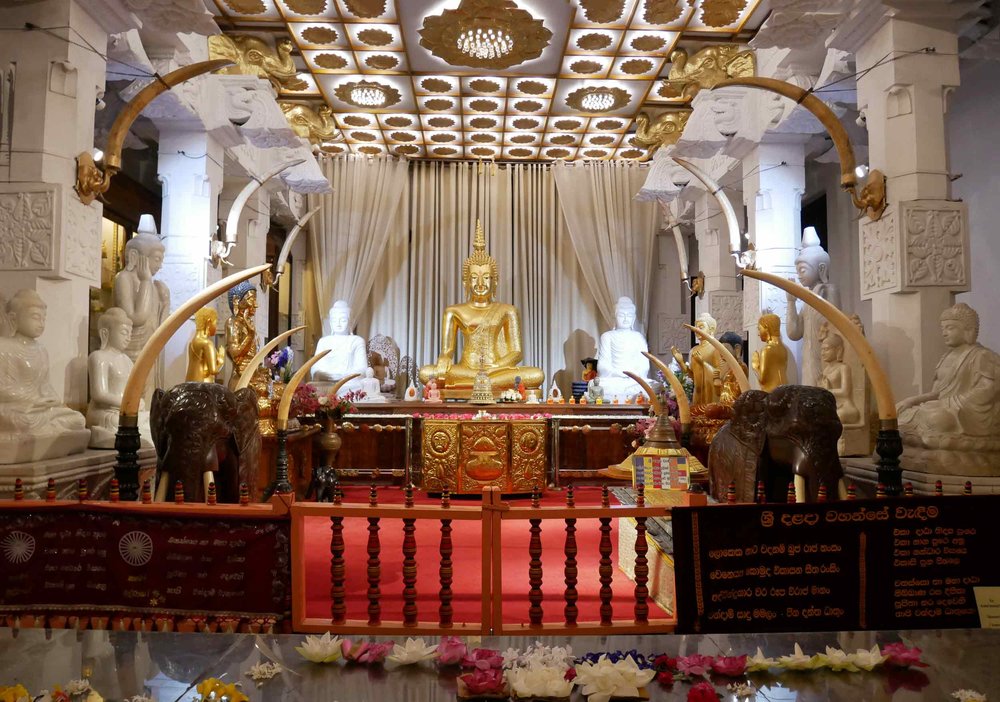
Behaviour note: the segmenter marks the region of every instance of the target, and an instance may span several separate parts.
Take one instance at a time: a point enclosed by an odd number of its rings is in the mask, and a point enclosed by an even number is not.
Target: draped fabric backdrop
[[[621,161],[597,161],[570,165],[560,162],[552,167],[561,206],[567,221],[569,233],[592,295],[597,302],[603,321],[612,327],[615,323],[614,307],[618,297],[627,296],[636,303],[638,320],[644,332],[649,328],[649,299],[653,257],[658,213],[654,203],[634,201],[634,196],[641,188],[648,172]]]
[[[400,214],[389,224],[366,303],[355,307],[356,332],[367,339],[379,332],[396,340],[403,355],[411,355],[418,365],[434,363],[441,348],[441,317],[446,305],[464,301],[460,266],[471,251],[477,217],[483,221],[489,252],[497,259],[499,270],[497,301],[512,303],[521,314],[525,364],[542,367],[549,385],[554,377],[565,393],[582,370],[578,360],[595,353],[599,333],[607,329],[584,268],[598,264],[595,252],[576,250],[552,168],[545,164],[514,164],[501,167],[459,162],[412,162]],[[633,217],[631,197],[640,188],[645,170],[634,166],[630,169],[604,169],[598,178],[612,178],[614,184],[603,187],[607,201],[617,192],[625,201],[608,204],[633,218],[619,231],[621,237],[650,242],[643,262],[648,268],[637,289],[649,288],[656,209],[646,202]],[[309,324],[318,332],[319,314],[324,315],[335,297],[324,300],[320,291],[337,289],[333,281],[322,282],[317,248],[309,254],[319,303],[306,311]],[[336,207],[355,208],[372,199],[357,191],[352,198],[339,198],[333,181],[335,192]],[[330,237],[321,222],[315,223],[310,243]],[[650,209],[648,231],[640,231],[643,207]],[[635,294],[640,313],[646,308],[641,291]],[[615,246],[634,248],[633,242],[622,242]],[[358,176],[355,183],[378,181]],[[636,171],[635,176],[625,177],[622,170]],[[628,182],[636,183],[634,191],[626,192]],[[379,169],[378,158],[368,168]],[[341,217],[354,218],[348,210]],[[354,168],[366,167],[360,160]]]

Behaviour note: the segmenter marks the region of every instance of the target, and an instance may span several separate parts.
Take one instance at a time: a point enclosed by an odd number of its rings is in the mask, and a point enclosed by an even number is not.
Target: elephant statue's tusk
[[[648,396],[654,411],[654,413],[657,417],[662,414],[663,410],[662,404],[654,391],[647,381],[641,378],[637,375],[629,371],[624,371],[625,374],[642,387]]]
[[[731,254],[738,257],[742,250],[740,227],[733,207],[727,196],[722,191],[722,186],[701,169],[684,159],[674,158],[675,162],[687,170],[698,179],[715,198],[724,214],[728,230]]]
[[[647,359],[662,372],[667,382],[675,394],[678,405],[679,422],[683,428],[690,426],[691,420],[690,404],[686,394],[682,385],[672,370],[659,358],[648,352],[642,352]]]
[[[356,378],[360,377],[360,374],[353,374],[348,376],[347,376],[336,383],[331,389],[328,394],[336,396],[341,387],[348,382]]]
[[[296,389],[306,376],[313,365],[327,355],[331,350],[325,350],[315,355],[304,363],[292,376],[283,393],[277,411],[275,424],[276,430],[283,431],[287,430],[288,416],[293,395]]]
[[[248,387],[251,380],[254,374],[269,353],[275,349],[282,342],[298,331],[304,330],[307,326],[303,325],[289,330],[278,335],[264,346],[251,360],[246,367],[237,384],[233,391]]]
[[[740,389],[740,393],[747,392],[750,388],[749,380],[741,365],[732,353],[716,338],[702,330],[684,323],[684,327],[693,332],[700,338],[705,340],[717,350],[732,370]]]

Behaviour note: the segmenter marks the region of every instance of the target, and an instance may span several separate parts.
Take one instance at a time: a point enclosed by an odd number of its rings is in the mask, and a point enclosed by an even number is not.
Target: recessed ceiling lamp
[[[615,103],[615,98],[610,90],[596,90],[583,96],[581,103],[584,110],[592,112],[602,112],[611,109]]]
[[[351,101],[356,105],[364,107],[382,107],[386,102],[386,94],[383,88],[378,84],[362,80],[355,85],[351,91]]]
[[[467,56],[482,61],[490,61],[498,59],[510,53],[514,47],[514,40],[503,28],[492,22],[481,20],[476,20],[462,27],[456,42],[457,48]]]

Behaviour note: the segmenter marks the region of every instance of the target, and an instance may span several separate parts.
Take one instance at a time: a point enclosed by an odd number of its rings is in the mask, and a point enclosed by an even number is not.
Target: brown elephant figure
[[[204,472],[213,471],[218,502],[238,503],[240,482],[248,483],[250,494],[254,494],[261,447],[257,409],[257,393],[250,387],[234,391],[216,383],[184,382],[166,391],[157,388],[153,395],[150,413],[150,426],[157,457],[157,476],[168,473],[167,500],[173,500],[176,480],[183,482],[186,501],[205,502]]]
[[[758,390],[744,391],[733,404],[733,418],[720,429],[711,445],[709,453],[709,477],[711,494],[720,501],[725,501],[729,482],[736,482],[736,502],[751,502],[755,500],[758,481],[764,481],[767,502],[786,501],[788,482],[801,477],[796,487],[798,501],[816,501],[820,482],[825,484],[832,499],[836,497],[844,475],[836,446],[843,429],[836,411],[836,398],[826,389],[800,385],[783,385],[768,393]]]

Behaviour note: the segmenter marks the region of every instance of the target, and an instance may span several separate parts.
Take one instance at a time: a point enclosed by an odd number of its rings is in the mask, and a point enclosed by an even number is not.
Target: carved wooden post
[[[600,618],[602,626],[611,626],[613,614],[612,600],[613,596],[612,584],[613,578],[611,528],[611,517],[599,517],[600,529],[599,553],[600,557],[598,573],[601,586],[599,591],[600,605]],[[609,508],[610,504],[608,488],[605,484],[602,488],[602,507]]]
[[[368,559],[367,564],[367,576],[368,586],[367,595],[369,602],[368,607],[369,625],[379,624],[381,612],[380,599],[381,595],[379,586],[381,577],[380,550],[380,540],[379,536],[380,524],[380,517],[367,517],[369,536],[367,546]],[[369,504],[372,508],[377,506],[377,489],[374,483],[370,487]]]
[[[453,569],[452,559],[453,551],[451,518],[441,518],[440,558],[439,575],[440,584],[439,597],[439,622],[442,627],[451,627],[453,622],[452,593]],[[450,508],[450,494],[446,488],[441,495],[441,508]]]
[[[529,565],[529,590],[528,597],[530,605],[529,610],[529,619],[532,625],[541,625],[543,614],[541,604],[543,597],[541,589],[542,583],[542,565],[541,558],[542,550],[541,537],[541,518],[529,519],[530,529],[529,554],[530,558]],[[539,505],[539,487],[535,486],[532,496],[532,507],[536,509]]]
[[[403,596],[404,604],[403,609],[404,625],[414,627],[417,623],[417,607],[416,603],[417,595],[416,585],[417,577],[415,530],[415,518],[403,518],[403,526],[404,537],[402,549],[403,555]],[[405,492],[405,507],[410,508],[414,506],[412,485],[407,485]]]
[[[330,569],[331,583],[331,617],[334,624],[343,624],[346,619],[346,608],[345,587],[346,571],[344,555],[345,545],[343,534],[343,517],[337,516],[331,516],[331,565]]]
[[[578,610],[576,603],[578,598],[577,584],[578,580],[576,530],[576,518],[566,518],[565,563],[565,581],[566,587],[564,597],[565,601],[564,616],[566,624],[571,626],[577,624]],[[567,489],[567,508],[575,507],[574,491],[573,486],[569,485]]]
[[[646,517],[637,515],[636,519],[635,568],[635,596],[634,619],[635,623],[640,624],[648,623],[648,579],[649,569],[646,555],[648,548],[646,537]],[[644,507],[644,487],[641,483],[637,488],[637,506]]]

